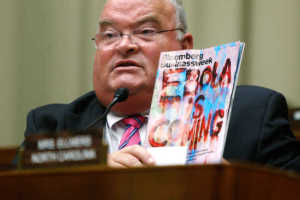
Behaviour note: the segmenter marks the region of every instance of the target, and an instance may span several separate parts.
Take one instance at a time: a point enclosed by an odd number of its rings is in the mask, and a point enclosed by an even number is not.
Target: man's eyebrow
[[[106,20],[102,20],[98,23],[99,25],[99,27],[106,26],[110,26],[114,24],[112,21]]]
[[[147,15],[149,16],[145,16],[140,19],[138,19],[135,23],[135,25],[139,26],[140,25],[147,23],[153,23],[159,26],[159,27],[161,26],[161,22],[158,19],[158,18],[152,15]],[[112,26],[116,24],[117,23],[113,23],[115,22],[109,20],[103,19],[104,20],[100,20],[99,23],[98,22],[100,29],[101,27]]]

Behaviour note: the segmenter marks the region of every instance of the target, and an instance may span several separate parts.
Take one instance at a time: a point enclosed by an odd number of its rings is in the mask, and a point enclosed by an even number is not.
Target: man
[[[116,89],[120,87],[127,87],[130,91],[130,96],[126,101],[113,107],[112,111],[125,116],[148,111],[151,103],[155,78],[160,52],[165,51],[193,48],[193,39],[191,34],[184,32],[185,25],[180,22],[176,15],[175,6],[176,0],[172,3],[168,0],[153,0],[140,1],[132,0],[128,1],[114,0],[110,0],[106,4],[100,17],[98,39],[96,39],[97,50],[95,58],[94,71],[94,88],[99,101],[106,107],[111,100]],[[131,146],[110,154],[108,158],[108,164],[112,166],[138,166],[142,164],[153,164],[153,160],[148,152],[142,146]],[[115,32],[120,32],[124,34],[123,37],[112,43],[105,41],[105,34],[110,34]],[[137,34],[142,33],[152,32],[156,34],[146,39],[140,38]],[[182,29],[180,34],[175,29]],[[155,33],[160,31],[166,32]]]
[[[105,108],[111,101],[116,90],[121,87],[129,88],[129,96],[127,100],[114,106],[108,115],[104,127],[98,127],[104,130],[110,151],[108,158],[108,165],[114,167],[127,167],[149,165],[154,165],[155,161],[147,150],[139,145],[129,145],[119,148],[126,126],[123,122],[123,118],[134,115],[139,114],[139,121],[145,121],[139,128],[140,135],[144,136],[146,132],[147,119],[140,116],[147,116],[150,107],[160,52],[193,48],[193,36],[186,32],[186,26],[183,8],[179,1],[171,0],[107,0],[99,21],[99,30],[95,37],[96,47],[96,52],[94,64],[94,92],[89,93],[69,104],[64,105],[60,104],[50,105],[36,109],[29,113],[25,135],[42,132],[68,130],[82,130],[91,122],[103,114]],[[236,95],[229,132],[224,156],[229,159],[246,160],[285,168],[298,169],[299,165],[299,143],[293,139],[286,118],[286,104],[284,98],[279,94],[273,91],[252,87],[238,87]]]

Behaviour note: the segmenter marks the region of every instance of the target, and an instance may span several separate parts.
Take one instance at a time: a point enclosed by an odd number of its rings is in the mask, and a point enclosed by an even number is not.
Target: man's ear
[[[188,33],[186,33],[181,41],[182,50],[183,49],[193,49],[194,44],[193,42],[193,38],[192,34]]]

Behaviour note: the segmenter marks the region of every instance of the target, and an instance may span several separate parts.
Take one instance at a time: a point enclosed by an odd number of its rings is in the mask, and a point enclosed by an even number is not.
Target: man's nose
[[[125,34],[121,36],[118,42],[117,49],[122,55],[133,54],[137,52],[139,47],[139,46],[135,41],[132,35],[128,34]]]

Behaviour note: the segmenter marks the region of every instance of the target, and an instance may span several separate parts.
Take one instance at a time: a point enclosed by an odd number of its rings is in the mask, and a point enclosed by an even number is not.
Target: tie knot
[[[122,120],[124,124],[125,123],[128,126],[132,126],[136,128],[140,128],[145,121],[146,118],[140,115],[133,115],[135,116],[130,116],[126,118],[125,118]]]

